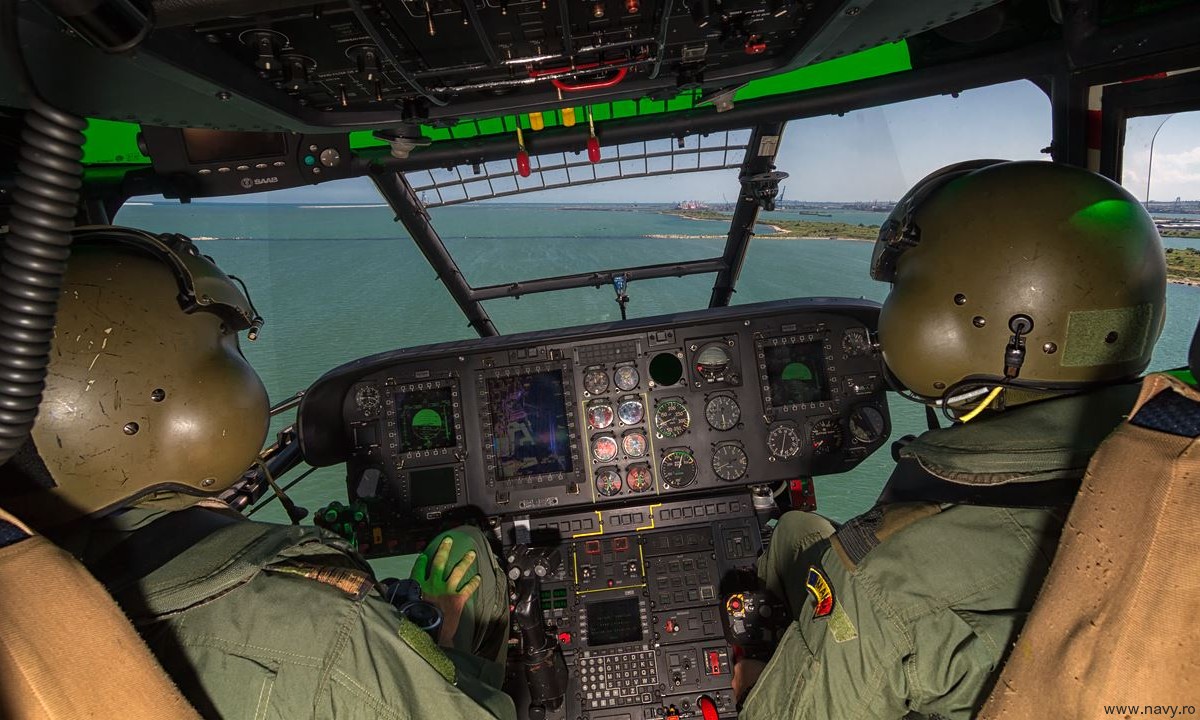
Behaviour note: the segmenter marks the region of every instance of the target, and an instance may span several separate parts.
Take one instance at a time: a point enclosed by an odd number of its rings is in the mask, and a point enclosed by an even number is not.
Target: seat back
[[[0,509],[0,717],[10,720],[71,720],[86,718],[121,718],[125,720],[199,720],[199,716],[176,689],[107,591],[71,556]]]
[[[1174,376],[1149,375],[1130,417],[1106,439],[1092,459],[1064,529],[1056,557],[1033,610],[980,716],[991,720],[1048,717],[1069,720],[1156,714],[1144,708],[1197,705],[1196,678],[1200,677],[1200,449],[1200,393]]]

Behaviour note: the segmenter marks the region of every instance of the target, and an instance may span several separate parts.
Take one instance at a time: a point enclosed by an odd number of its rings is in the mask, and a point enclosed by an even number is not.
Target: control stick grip
[[[547,632],[544,614],[539,600],[543,577],[556,571],[561,561],[561,555],[556,548],[551,550],[518,545],[510,551],[507,558],[509,566],[508,575],[515,583],[512,598],[512,614],[524,648],[520,661],[524,669],[530,696],[530,717],[544,717],[546,710],[556,710],[562,706],[568,686],[568,672],[562,650],[555,635]]]

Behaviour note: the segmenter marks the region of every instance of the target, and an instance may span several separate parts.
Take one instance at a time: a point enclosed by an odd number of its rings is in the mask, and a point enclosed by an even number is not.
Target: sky
[[[958,97],[938,96],[832,116],[794,120],[787,125],[776,165],[791,176],[783,183],[788,200],[834,201],[895,200],[929,172],[953,162],[975,158],[1040,159],[1051,140],[1051,112],[1048,97],[1031,83],[1022,81],[962,92]],[[1151,168],[1151,200],[1200,199],[1200,111],[1150,118],[1135,118],[1128,122],[1123,184],[1138,197],[1145,199],[1147,168]],[[510,201],[565,203],[672,203],[684,200],[715,202],[733,198],[737,191],[737,170],[719,170],[587,185],[516,196]],[[313,186],[238,197],[243,202],[330,203],[381,203],[381,198],[365,177]],[[1149,165],[1151,138],[1166,116],[1154,144],[1153,165]],[[719,142],[724,138],[712,136],[704,140],[689,138],[690,144]],[[616,148],[604,148],[605,157],[615,156]]]

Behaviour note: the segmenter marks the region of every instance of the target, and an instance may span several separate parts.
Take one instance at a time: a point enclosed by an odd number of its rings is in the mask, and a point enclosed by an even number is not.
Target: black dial
[[[694,457],[690,452],[683,450],[669,451],[663,458],[660,467],[660,476],[665,486],[673,488],[683,488],[694,482],[696,478],[696,466]]]
[[[873,344],[868,331],[864,328],[852,328],[845,331],[842,342],[843,353],[848,357],[855,357],[867,355],[873,350]]]
[[[592,368],[585,372],[583,380],[584,386],[586,391],[593,395],[598,395],[603,393],[608,389],[609,383],[608,373],[602,368]]]
[[[621,491],[623,484],[620,474],[614,468],[606,468],[597,473],[595,482],[597,490],[600,495],[608,497],[616,495]]]
[[[680,400],[671,399],[660,402],[655,409],[654,420],[655,430],[664,437],[673,438],[681,436],[688,428],[690,424],[690,414],[685,404]]]
[[[723,480],[732,482],[740,479],[745,476],[748,468],[748,458],[746,452],[738,445],[731,442],[717,447],[712,456],[712,468],[717,477]]]
[[[727,395],[718,395],[709,399],[705,408],[705,419],[714,430],[727,431],[734,428],[740,420],[740,408],[735,398]]]
[[[379,409],[381,398],[379,389],[373,385],[364,385],[359,387],[355,393],[355,402],[359,410],[366,414],[373,414]]]
[[[831,418],[825,418],[814,423],[810,429],[810,437],[814,456],[821,456],[829,454],[840,448],[843,443],[843,436],[841,427],[837,419]]]
[[[849,422],[850,433],[855,442],[862,444],[871,444],[880,438],[885,431],[886,423],[880,410],[873,406],[866,405],[857,407],[852,413]]]
[[[768,436],[768,447],[774,457],[785,459],[790,459],[799,453],[801,445],[800,439],[795,427],[789,424],[778,424],[771,429]]]

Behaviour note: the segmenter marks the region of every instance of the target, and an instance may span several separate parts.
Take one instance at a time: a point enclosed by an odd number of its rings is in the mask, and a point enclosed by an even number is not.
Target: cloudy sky
[[[1038,159],[1051,139],[1050,104],[1044,93],[1025,81],[964,92],[959,97],[939,96],[834,116],[792,121],[787,127],[777,165],[791,176],[785,183],[787,199],[823,201],[895,200],[926,174],[949,163],[973,158]],[[1151,139],[1161,123],[1154,146],[1150,193],[1153,200],[1200,199],[1200,111],[1129,121],[1123,182],[1138,198],[1145,198]],[[574,187],[518,196],[515,201],[580,203],[675,202],[686,199],[717,202],[736,193],[736,170],[724,170]],[[278,191],[243,197],[248,202],[380,203],[380,197],[365,178],[324,184],[318,187]]]

